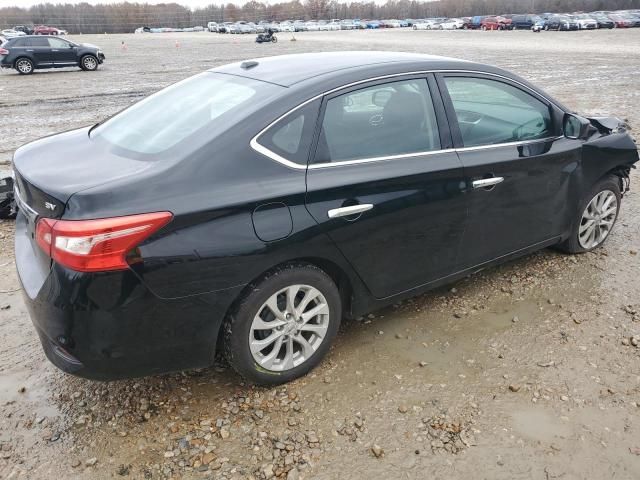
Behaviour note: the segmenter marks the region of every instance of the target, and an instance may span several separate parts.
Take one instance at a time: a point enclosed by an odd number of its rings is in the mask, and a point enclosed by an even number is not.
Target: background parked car
[[[491,16],[487,17],[484,17],[481,22],[481,30],[505,30],[511,28],[511,19],[507,19],[503,17],[499,16]]]
[[[24,32],[15,30],[16,29],[6,29],[1,31],[0,32],[0,36],[1,36],[7,39],[26,35]]]
[[[610,29],[615,27],[615,23],[608,16],[604,14],[593,14],[591,15],[596,21],[598,25],[598,28],[606,28]]]
[[[542,20],[540,16],[536,15],[527,14],[525,15],[513,15],[511,19],[512,21],[511,25],[513,29],[530,29],[538,22]]]
[[[438,22],[432,19],[426,19],[422,20],[418,20],[414,23],[412,28],[415,30],[431,30]]]
[[[37,35],[64,35],[68,33],[64,30],[63,30],[53,27],[43,25],[39,25],[34,28],[34,34]]]
[[[14,68],[21,74],[31,74],[35,69],[77,66],[84,70],[92,71],[97,69],[99,64],[103,63],[105,59],[104,54],[100,48],[94,45],[86,44],[79,44],[60,38],[44,38],[37,36],[23,36],[10,39],[0,47],[0,68]]]
[[[598,29],[598,22],[591,16],[587,14],[578,14],[571,17],[571,18],[578,23],[579,29]]]
[[[482,26],[482,21],[484,17],[482,16],[475,16],[463,23],[463,29],[480,29]]]
[[[441,30],[453,30],[458,29],[463,27],[464,23],[464,21],[460,19],[456,18],[451,18],[453,19],[447,19],[441,22],[437,25],[437,28]]]
[[[545,26],[545,30],[563,30],[567,31],[572,30],[579,30],[579,24],[568,16],[566,15],[551,15],[547,20]]]
[[[30,35],[34,34],[34,30],[33,26],[20,25],[16,25],[13,29],[25,33],[26,35]]]
[[[218,26],[217,22],[210,22],[207,24],[207,28],[209,32],[217,32],[217,28]]]
[[[629,26],[632,27],[640,27],[640,14],[635,13],[631,12],[625,12],[620,15],[624,18],[629,22]]]

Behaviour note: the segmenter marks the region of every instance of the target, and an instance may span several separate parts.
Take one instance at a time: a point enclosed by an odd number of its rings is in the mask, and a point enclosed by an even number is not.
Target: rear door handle
[[[487,178],[475,180],[472,183],[473,188],[477,189],[478,188],[485,188],[494,186],[504,181],[504,177],[490,177],[492,178]]]
[[[354,215],[370,210],[375,206],[372,204],[358,204],[351,206],[344,207],[328,210],[328,218],[336,218]]]

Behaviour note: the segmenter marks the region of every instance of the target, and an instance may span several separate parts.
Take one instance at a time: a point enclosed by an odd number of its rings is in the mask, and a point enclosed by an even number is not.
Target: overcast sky
[[[224,0],[139,0],[130,0],[136,2],[153,4],[164,3],[170,3],[174,2],[191,7],[202,7],[210,4],[229,3]],[[0,0],[0,7],[13,6],[27,7],[43,3],[47,3],[47,0]],[[77,3],[86,2],[91,4],[120,3],[125,0],[48,0],[48,3]],[[241,4],[246,2],[244,0],[234,1],[233,3]]]

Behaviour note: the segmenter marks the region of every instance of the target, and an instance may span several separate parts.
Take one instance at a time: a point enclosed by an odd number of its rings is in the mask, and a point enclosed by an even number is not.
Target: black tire
[[[21,57],[15,60],[14,67],[18,72],[19,74],[24,75],[29,75],[33,73],[35,66],[32,60],[26,57]]]
[[[87,71],[93,71],[97,70],[99,63],[97,58],[93,55],[88,54],[83,56],[80,60],[80,69]]]
[[[322,270],[315,266],[307,264],[287,264],[274,270],[249,287],[249,292],[231,311],[225,321],[223,329],[224,352],[228,362],[241,376],[254,383],[264,385],[275,385],[287,382],[304,375],[317,366],[328,351],[340,325],[342,311],[341,298],[338,290],[332,279]],[[329,321],[327,331],[314,353],[302,363],[290,369],[279,371],[268,370],[259,365],[252,355],[249,344],[253,319],[260,313],[269,297],[291,285],[308,285],[318,290],[324,297],[329,309]]]
[[[277,37],[273,36],[271,40],[273,44],[274,43],[277,43],[278,39],[277,41]]]
[[[573,222],[569,238],[562,243],[558,245],[558,249],[567,253],[575,254],[588,252],[597,248],[604,244],[615,227],[619,212],[621,203],[620,179],[616,176],[611,175],[601,178],[583,198],[580,203]],[[596,246],[589,248],[585,248],[581,245],[578,237],[579,229],[581,225],[583,214],[591,201],[596,195],[606,190],[608,190],[614,193],[617,201],[617,207],[614,222],[605,238]]]

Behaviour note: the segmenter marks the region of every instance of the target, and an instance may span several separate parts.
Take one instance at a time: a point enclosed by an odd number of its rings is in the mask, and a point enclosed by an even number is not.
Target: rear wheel
[[[22,57],[16,60],[15,64],[15,68],[20,74],[24,75],[28,75],[33,73],[34,67],[34,63],[30,59]]]
[[[81,69],[87,71],[95,71],[98,67],[98,61],[96,57],[92,55],[86,55],[81,58],[80,65]]]
[[[581,253],[590,251],[602,245],[613,229],[620,209],[621,198],[619,178],[613,176],[608,176],[599,181],[585,197],[581,203],[571,230],[570,237],[559,246],[561,250],[571,253]]]
[[[229,315],[224,325],[224,346],[227,359],[238,373],[249,380],[258,384],[273,385],[290,381],[307,373],[318,364],[327,352],[340,324],[342,308],[338,289],[330,277],[322,270],[312,265],[298,264],[283,266],[268,274],[255,284],[250,292]]]

